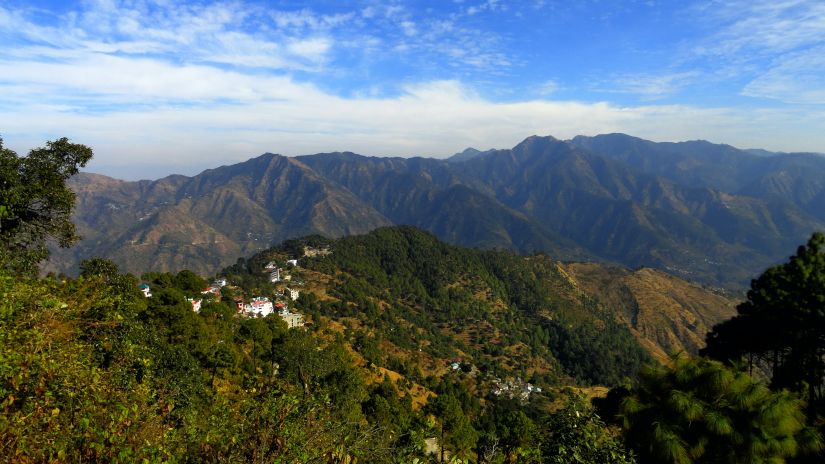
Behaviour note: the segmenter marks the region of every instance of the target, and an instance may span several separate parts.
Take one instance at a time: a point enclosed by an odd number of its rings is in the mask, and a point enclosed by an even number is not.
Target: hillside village
[[[276,285],[270,296],[262,295],[255,295],[247,298],[239,287],[232,285],[225,277],[218,277],[202,290],[199,295],[187,296],[187,301],[191,303],[193,312],[199,313],[204,301],[213,300],[219,300],[222,296],[222,289],[231,287],[236,310],[236,315],[243,317],[266,317],[274,313],[283,320],[290,329],[306,326],[306,322],[303,314],[291,310],[290,304],[298,299],[301,292],[297,287],[304,285],[301,281],[293,280],[293,276],[290,270],[298,267],[298,259],[288,259],[283,262],[273,260],[266,264],[263,271],[268,275],[268,282]],[[317,249],[310,247],[306,247],[304,257],[324,256],[331,253],[328,248]],[[152,297],[151,286],[147,283],[142,283],[137,287],[147,299]]]

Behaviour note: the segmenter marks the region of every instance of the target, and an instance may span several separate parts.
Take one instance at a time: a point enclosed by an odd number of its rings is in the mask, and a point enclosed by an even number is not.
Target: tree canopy
[[[545,425],[545,435],[542,445],[542,462],[562,464],[586,464],[593,463],[616,464],[632,464],[636,462],[632,453],[627,450],[619,438],[613,435],[602,420],[586,402],[582,396],[572,396],[566,400],[563,407],[548,418]]]
[[[800,400],[787,391],[773,392],[747,374],[727,367],[720,362],[703,358],[683,358],[674,358],[672,368],[649,365],[642,371],[638,388],[623,400],[620,414],[626,433],[626,439],[638,454],[640,462],[655,462],[680,464],[699,463],[779,463],[804,451],[818,449],[820,445],[817,434],[806,427]]]
[[[717,359],[732,361],[746,359],[751,367],[764,367],[770,376],[773,387],[806,392],[810,416],[821,410],[825,377],[825,266],[825,233],[815,233],[805,246],[801,246],[788,262],[770,268],[752,282],[746,301],[737,307],[737,316],[715,327],[708,335],[706,348],[702,353]]]
[[[51,240],[62,247],[68,247],[79,239],[71,219],[75,196],[74,192],[66,186],[66,181],[88,163],[93,155],[92,150],[84,145],[71,143],[67,138],[61,138],[29,152],[28,156],[20,157],[13,151],[4,147],[0,138],[0,267],[30,274],[36,272],[38,263],[49,257],[48,244]]]

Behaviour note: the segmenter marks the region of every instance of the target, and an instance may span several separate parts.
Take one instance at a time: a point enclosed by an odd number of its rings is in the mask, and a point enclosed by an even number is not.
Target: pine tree
[[[767,365],[774,388],[786,388],[805,393],[808,400],[809,418],[813,419],[820,408],[823,394],[822,390],[825,377],[825,318],[825,234],[815,233],[805,246],[800,246],[796,254],[788,262],[768,269],[757,279],[753,280],[745,302],[737,307],[738,315],[714,328],[707,338],[707,347],[702,353],[717,359],[737,361],[743,358],[752,366],[756,360]]]
[[[626,440],[638,454],[640,462],[649,462],[683,464],[698,463],[779,463],[802,452],[819,449],[819,440],[815,433],[806,427],[800,400],[787,391],[774,392],[745,373],[730,369],[720,362],[702,358],[683,358],[673,358],[673,367],[648,366],[642,371],[639,387],[623,401],[620,414],[626,434]]]

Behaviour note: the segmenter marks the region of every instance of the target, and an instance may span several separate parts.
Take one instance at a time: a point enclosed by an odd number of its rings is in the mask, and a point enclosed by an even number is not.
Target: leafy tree
[[[232,367],[235,363],[235,358],[231,348],[227,345],[223,343],[219,343],[215,348],[209,358],[209,365],[212,370],[212,379],[213,383],[216,375],[217,375],[218,369]]]
[[[79,266],[80,270],[80,276],[87,277],[99,276],[108,278],[118,274],[119,270],[118,266],[110,260],[99,257],[93,257],[81,261]]]
[[[552,414],[544,424],[544,433],[541,447],[543,462],[562,464],[572,463],[587,464],[594,463],[617,464],[631,464],[635,462],[633,454],[626,449],[620,439],[610,432],[607,426],[581,396],[571,396],[566,401],[564,407]]]
[[[178,272],[174,279],[174,285],[188,295],[198,295],[207,286],[207,282],[202,278],[193,272],[187,269]]]
[[[36,273],[38,263],[49,257],[48,242],[53,241],[62,247],[68,247],[79,239],[74,225],[70,219],[76,196],[66,184],[67,180],[85,166],[92,157],[92,150],[84,145],[70,143],[66,137],[52,142],[47,142],[45,147],[34,149],[25,157],[18,156],[14,151],[4,148],[0,138],[0,267],[20,273]]]
[[[464,457],[474,447],[478,438],[478,433],[472,426],[470,419],[463,411],[460,400],[450,394],[441,394],[430,401],[427,405],[428,412],[438,417],[441,423],[440,443],[441,447],[441,462],[444,462],[445,451],[449,451],[453,456]]]
[[[774,392],[745,373],[732,370],[718,361],[701,358],[674,358],[672,368],[649,364],[642,372],[638,388],[623,400],[620,414],[628,443],[635,449],[641,462],[679,463],[772,463],[783,462],[803,451],[816,449],[820,446],[818,436],[806,427],[800,400],[787,391]]]
[[[85,278],[99,279],[124,298],[129,299],[137,295],[137,280],[130,274],[120,274],[118,266],[110,260],[99,257],[94,257],[81,261],[79,267],[81,272],[80,275]]]
[[[825,378],[825,264],[825,234],[815,233],[805,246],[800,246],[789,262],[769,268],[758,278],[752,281],[747,300],[737,307],[737,316],[715,327],[708,335],[706,348],[702,353],[717,359],[738,361],[744,357],[751,367],[755,364],[767,365],[774,388],[788,388],[800,392],[806,390],[811,419],[823,400],[823,382]]]
[[[504,416],[499,432],[501,437],[501,443],[507,462],[516,462],[523,463],[538,462],[539,453],[537,448],[538,434],[538,428],[534,422],[522,410],[511,411]]]

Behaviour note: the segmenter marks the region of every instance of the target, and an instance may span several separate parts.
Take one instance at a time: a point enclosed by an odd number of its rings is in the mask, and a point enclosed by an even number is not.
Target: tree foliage
[[[745,373],[733,370],[718,362],[707,358],[674,358],[672,367],[648,366],[642,371],[638,388],[623,400],[620,413],[628,444],[633,447],[642,462],[685,464],[692,463],[781,463],[803,451],[819,449],[819,438],[806,426],[800,400],[787,391],[774,392]]]
[[[593,463],[616,464],[631,464],[636,462],[633,454],[626,449],[620,438],[610,431],[607,426],[581,396],[571,396],[566,401],[563,407],[551,415],[544,424],[544,434],[542,442],[542,456],[545,463],[568,464],[588,464]]]
[[[65,182],[92,158],[92,150],[84,145],[71,143],[66,137],[47,143],[45,147],[31,150],[27,156],[21,157],[11,150],[4,148],[0,138],[0,266],[18,272],[33,273],[37,271],[37,265],[48,257],[48,242],[53,241],[62,247],[67,247],[79,239],[71,219],[75,195]]]
[[[825,377],[825,262],[825,234],[815,233],[805,246],[800,246],[789,262],[769,268],[751,283],[751,288],[747,294],[747,300],[737,307],[737,316],[715,327],[708,335],[706,348],[702,353],[717,359],[738,361],[744,358],[750,366],[767,366],[773,388],[787,388],[806,393],[811,417],[821,410]]]
[[[312,334],[290,329],[275,315],[256,320],[234,317],[233,310],[216,301],[194,314],[172,276],[154,275],[152,298],[147,299],[134,290],[138,281],[131,276],[111,275],[111,263],[96,260],[85,263],[83,278],[62,280],[23,278],[0,271],[0,455],[13,462],[176,462],[394,462],[395,456],[424,456],[417,440],[426,428],[424,420],[390,388],[370,392],[345,349]],[[407,419],[391,424],[366,422],[364,412],[381,403],[394,405],[382,417],[403,410]],[[131,278],[132,290],[124,293],[119,282]]]
[[[441,394],[428,403],[428,411],[440,419],[440,426],[441,460],[447,451],[451,456],[463,457],[467,456],[475,445],[478,438],[477,432],[472,426],[470,418],[465,413],[461,403],[456,397],[449,394]]]

